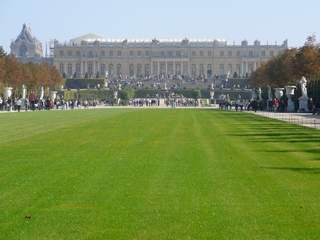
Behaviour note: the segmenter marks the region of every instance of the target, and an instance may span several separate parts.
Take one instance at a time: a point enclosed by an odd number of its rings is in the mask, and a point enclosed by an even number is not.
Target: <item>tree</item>
[[[36,84],[34,81],[33,71],[32,70],[34,66],[33,65],[35,64],[31,63],[26,63],[28,64],[24,64],[22,69],[23,73],[23,84],[27,86],[29,88],[33,88],[37,85]]]
[[[299,49],[295,57],[294,64],[294,73],[299,79],[303,76],[309,78],[320,73],[320,59],[319,48],[315,46],[311,45],[307,45]]]
[[[4,83],[5,71],[5,60],[4,58],[0,58],[0,84],[3,83]]]
[[[269,85],[274,87],[283,86],[287,84],[295,83],[296,79],[294,72],[294,61],[297,49],[290,49],[285,51],[282,55],[277,56],[266,63],[262,65],[251,75],[250,81],[253,86],[258,86],[260,87]]]
[[[253,86],[264,86],[269,85],[275,87],[280,86],[284,86],[290,84],[295,84],[300,78],[304,76],[310,79],[315,76],[320,75],[320,48],[319,44],[317,44],[315,35],[310,35],[307,39],[304,46],[298,49],[288,49],[282,54],[272,59],[263,65],[254,72],[251,77],[250,81]]]
[[[5,58],[5,66],[4,83],[5,85],[15,87],[21,85],[23,80],[22,64],[13,56],[10,56]]]
[[[0,46],[0,58],[6,57],[7,55],[3,48]]]
[[[64,79],[62,78],[60,74],[55,67],[51,66],[49,67],[50,81],[48,85],[50,87],[56,87],[64,83]]]

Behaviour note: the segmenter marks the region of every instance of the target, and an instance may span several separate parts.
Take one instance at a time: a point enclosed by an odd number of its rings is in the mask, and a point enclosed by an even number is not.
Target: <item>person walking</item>
[[[16,107],[18,112],[20,112],[22,103],[22,101],[21,97],[19,97],[16,102]]]

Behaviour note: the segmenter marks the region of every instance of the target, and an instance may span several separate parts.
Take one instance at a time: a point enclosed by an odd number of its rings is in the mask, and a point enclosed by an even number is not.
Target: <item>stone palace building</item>
[[[228,74],[232,76],[244,77],[250,75],[259,65],[282,52],[288,48],[287,40],[280,45],[262,45],[259,41],[255,41],[253,45],[249,45],[247,41],[242,41],[241,45],[229,45],[226,41],[218,40],[193,40],[189,39],[173,40],[160,40],[156,39],[148,40],[109,40],[94,34],[89,34],[71,40],[67,43],[54,42],[54,64],[59,71],[67,77],[94,77],[107,75],[111,78],[142,78],[160,76],[185,76],[193,78],[209,78],[213,76],[220,76]]]
[[[61,74],[68,78],[91,78],[108,76],[109,78],[120,79],[132,78],[136,79],[149,78],[173,78],[179,76],[186,78],[199,79],[208,79],[219,76],[246,77],[255,70],[263,63],[287,49],[288,45],[287,40],[280,45],[263,45],[257,40],[251,45],[246,41],[242,41],[240,45],[233,44],[231,45],[222,40],[194,40],[190,39],[170,40],[160,40],[156,39],[144,40],[129,40],[125,39],[117,40],[109,40],[94,34],[88,34],[71,40],[67,43],[60,43],[57,41],[50,45],[50,54],[48,55],[46,46],[46,56],[43,57],[42,45],[32,33],[30,27],[24,24],[21,32],[16,39],[11,45],[11,53],[24,62],[47,62],[50,64],[54,64]]]

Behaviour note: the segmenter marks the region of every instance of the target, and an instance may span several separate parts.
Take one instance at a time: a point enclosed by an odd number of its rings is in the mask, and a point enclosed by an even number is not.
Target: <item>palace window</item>
[[[131,64],[129,66],[129,73],[130,77],[133,77],[134,75],[134,66],[135,65]]]
[[[121,72],[121,64],[117,64],[117,74],[119,77],[122,73]]]
[[[230,75],[233,71],[233,69],[232,64],[228,64],[228,73],[230,73]]]
[[[196,51],[192,51],[192,56],[195,57],[196,55]]]
[[[228,56],[231,57],[232,57],[232,51],[228,51]]]
[[[220,51],[220,57],[224,57],[224,51]]]
[[[80,51],[77,51],[76,54],[77,57],[81,57],[81,55]]]
[[[150,74],[150,64],[145,64],[145,76],[150,76],[151,72]]]
[[[196,65],[194,64],[192,64],[191,68],[191,72],[192,76],[196,76]]]
[[[70,58],[72,55],[72,51],[70,49],[67,53]]]
[[[237,57],[240,57],[241,56],[241,52],[239,51],[237,51]]]
[[[142,66],[143,65],[139,64],[137,66],[137,73],[138,77],[141,77],[142,73]]]
[[[64,56],[64,51],[62,49],[59,53],[61,58],[62,57]]]
[[[163,51],[161,51],[161,57],[165,57],[165,52]]]
[[[167,52],[169,57],[172,57],[173,54],[172,51],[169,51]]]
[[[238,75],[241,73],[241,66],[242,65],[238,64],[236,66],[236,71]]]
[[[202,58],[204,55],[203,50],[202,52],[201,50],[199,54]]]
[[[266,51],[264,49],[261,53],[261,56],[264,57],[266,56]]]
[[[180,75],[181,73],[181,64],[179,63],[177,63],[175,67],[176,71],[174,74],[176,74]]]
[[[208,56],[211,57],[212,56],[212,52],[210,51],[208,51]]]
[[[114,69],[113,64],[109,64],[108,69],[109,75],[112,76],[113,76],[114,72]]]
[[[253,51],[249,51],[249,57],[253,57]]]
[[[100,73],[104,75],[106,72],[106,65],[105,64],[101,64],[100,67]]]
[[[113,57],[113,51],[110,51],[109,54],[110,57]]]
[[[202,64],[200,64],[199,68],[200,66],[200,75],[204,75],[204,65]]]
[[[152,66],[153,74],[158,74],[158,67],[157,62],[153,62]]]
[[[68,76],[72,76],[73,72],[72,71],[72,65],[70,62],[67,66],[67,70]]]
[[[219,67],[219,71],[220,75],[224,75],[225,73],[225,69],[224,64],[220,64]]]
[[[146,50],[145,53],[146,56],[150,56],[150,51]]]
[[[93,74],[93,63],[89,62],[88,65],[88,72],[89,76],[92,76]]]
[[[183,74],[187,75],[188,73],[188,63],[184,62],[183,65]]]
[[[138,51],[137,54],[138,57],[141,57],[141,51]]]
[[[76,74],[78,78],[81,74],[81,63],[76,63]]]
[[[93,53],[94,52],[90,51],[89,50],[88,57],[92,57],[91,58],[93,57]]]
[[[101,51],[100,54],[100,56],[105,57],[105,51]]]
[[[64,74],[65,70],[64,72],[64,64],[62,63],[60,63],[59,69],[61,74]]]
[[[117,56],[120,57],[121,57],[122,53],[120,50],[118,51],[117,52]]]
[[[248,65],[249,73],[252,73],[254,70],[254,65],[251,63]]]
[[[207,76],[210,77],[212,76],[212,64],[208,64],[207,67]]]
[[[181,51],[176,51],[176,55],[177,57],[181,57]]]

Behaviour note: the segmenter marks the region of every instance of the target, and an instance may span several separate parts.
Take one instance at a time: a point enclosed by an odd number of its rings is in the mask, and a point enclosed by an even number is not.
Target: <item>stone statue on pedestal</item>
[[[257,92],[258,90],[258,101],[262,101],[262,92],[261,88],[258,88]]]
[[[292,102],[292,97],[294,94],[296,87],[297,86],[285,86],[287,98],[288,100],[287,111],[290,112],[294,112],[295,110],[295,105],[293,101]]]
[[[302,78],[299,83],[300,83],[301,91],[302,95],[299,99],[299,111],[301,112],[305,112],[309,111],[308,106],[308,100],[309,100],[307,92],[307,81],[305,77],[302,77]]]

